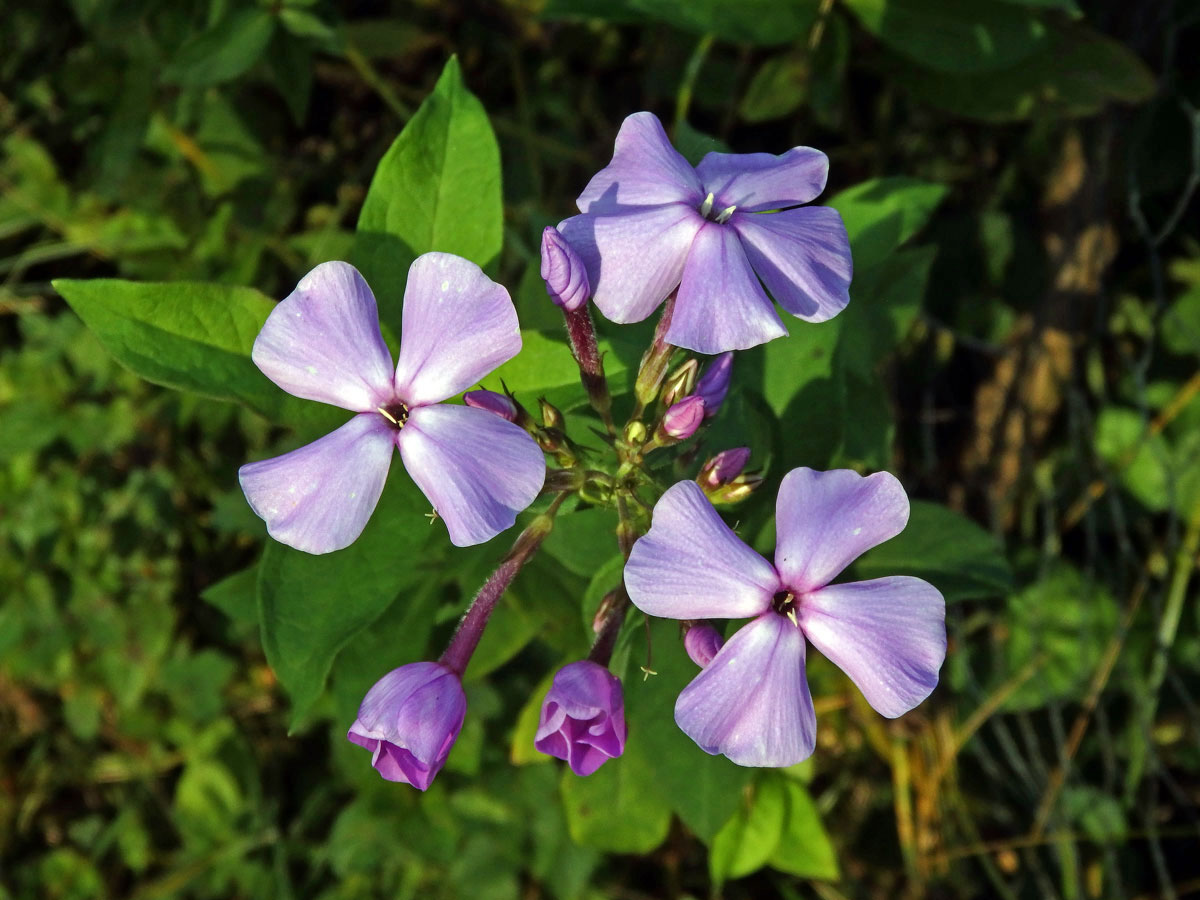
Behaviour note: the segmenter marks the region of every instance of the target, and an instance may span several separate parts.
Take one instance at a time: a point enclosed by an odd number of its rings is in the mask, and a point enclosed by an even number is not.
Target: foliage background
[[[681,897],[1173,897],[1199,892],[1200,656],[1194,577],[1200,545],[1200,254],[1194,193],[1200,178],[1200,13],[1194,3],[894,0],[550,0],[546,3],[77,0],[5,7],[0,82],[0,896],[68,898]],[[585,624],[616,570],[590,537],[610,525],[597,510],[567,516],[544,554],[513,588],[470,672],[468,725],[445,772],[426,796],[380,781],[342,736],[365,688],[387,668],[435,652],[509,537],[454,556],[401,512],[415,502],[399,478],[363,542],[367,584],[306,567],[266,541],[235,485],[238,465],[295,445],[327,423],[266,393],[238,397],[249,405],[188,393],[151,385],[114,362],[111,322],[130,308],[160,314],[155,292],[69,282],[63,291],[95,331],[87,330],[48,282],[63,277],[218,283],[211,297],[282,297],[315,262],[350,257],[363,265],[385,306],[398,303],[404,255],[455,242],[513,291],[532,348],[520,388],[567,398],[558,322],[537,278],[536,242],[609,155],[620,119],[639,108],[657,111],[688,156],[722,145],[744,153],[810,143],[831,155],[831,196],[855,235],[853,306],[833,324],[740,356],[720,447],[751,437],[771,488],[791,465],[891,468],[918,499],[910,532],[862,562],[860,575],[917,570],[948,594],[951,649],[938,692],[898,722],[879,719],[829,665],[812,664],[820,721],[818,753],[795,771],[750,774],[704,756],[670,726],[670,700],[688,673],[670,628],[656,627],[656,680],[632,678],[644,648],[631,638],[623,663],[635,730],[627,757],[583,781],[535,759],[526,743],[544,674],[587,646]],[[377,165],[455,56],[436,95],[463,130],[430,175],[400,164],[375,206],[366,197]],[[306,649],[278,623],[301,611],[354,621],[340,644]],[[456,224],[439,235],[424,190],[433,182],[455,194]],[[636,362],[636,341],[612,329],[614,381]],[[760,546],[771,503],[760,498],[736,514]]]

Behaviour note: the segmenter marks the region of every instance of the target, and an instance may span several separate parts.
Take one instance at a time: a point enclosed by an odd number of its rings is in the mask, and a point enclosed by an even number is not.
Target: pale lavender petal
[[[593,301],[610,320],[620,323],[639,322],[651,314],[679,284],[693,239],[704,221],[694,209],[679,203],[609,216],[580,215],[564,220],[558,227],[584,261],[593,293]]]
[[[534,743],[539,751],[567,761],[575,775],[586,776],[594,773],[602,763],[623,753],[627,734],[621,682],[603,666],[587,659],[566,665],[556,673],[553,684],[544,701]]]
[[[373,410],[392,399],[392,358],[381,335],[375,298],[366,282],[354,267],[344,262],[326,262],[308,272],[289,296],[280,302],[269,315],[253,345],[251,358],[265,375],[290,394],[359,412]]]
[[[442,404],[415,408],[397,438],[404,466],[445,523],[452,543],[459,547],[483,543],[514,524],[516,515],[527,507],[540,492],[546,472],[543,454],[528,432],[482,409]]]
[[[809,322],[825,321],[838,314],[849,303],[849,288],[853,267],[847,231],[838,211],[830,207],[807,207],[769,214],[735,214],[729,223],[740,235],[750,264],[778,302],[790,313]]]
[[[650,531],[636,542],[624,570],[625,585],[634,604],[649,615],[679,619],[714,618],[747,618],[768,610],[780,583],[772,566],[734,534],[693,481],[677,483],[663,494],[654,507]]]
[[[777,539],[775,565],[783,582],[795,593],[804,593],[825,586],[863,552],[899,534],[907,523],[909,512],[908,499],[899,481],[886,471],[864,477],[851,470],[816,471],[805,466],[791,471],[782,479],[777,499],[776,520]]]
[[[395,431],[381,416],[374,413],[361,413],[333,432],[313,442],[281,456],[244,465],[239,471],[239,482],[253,511],[266,522],[269,535],[279,542],[315,555],[339,550],[351,544],[363,530],[382,492],[392,457]]]
[[[737,232],[728,226],[708,222],[696,235],[687,258],[670,326],[666,338],[669,343],[707,354],[750,348],[788,334],[771,302],[764,292],[747,259]]]
[[[520,351],[522,344],[517,314],[506,289],[489,279],[476,264],[452,254],[433,252],[419,256],[410,268],[405,292],[400,354],[395,376],[395,393],[410,406],[440,402],[467,389]]]
[[[713,209],[719,211],[732,206],[747,212],[771,210],[808,203],[824,190],[828,172],[828,159],[823,152],[808,147],[796,147],[780,155],[764,153],[740,154],[708,153],[695,170],[703,185],[702,192],[715,194]]]
[[[698,207],[704,198],[696,172],[671,144],[658,118],[650,112],[640,112],[627,116],[616,137],[612,161],[592,178],[576,202],[581,212],[603,214],[632,206],[648,206],[679,202]]]
[[[935,687],[946,652],[945,604],[941,592],[925,581],[911,576],[893,576],[862,582],[826,586],[801,598],[796,612],[805,635],[820,651],[847,674],[869,702],[881,714],[895,719],[921,703]]]
[[[740,766],[781,767],[795,764],[810,756],[815,746],[816,717],[805,675],[805,642],[799,628],[787,618],[770,610],[743,627],[723,646],[712,661],[681,693],[675,705],[675,721],[706,753],[724,755]]]

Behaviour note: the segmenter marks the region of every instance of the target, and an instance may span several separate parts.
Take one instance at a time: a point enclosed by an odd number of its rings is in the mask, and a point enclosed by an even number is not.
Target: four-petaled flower
[[[678,291],[666,342],[707,354],[749,348],[788,333],[758,279],[790,314],[814,323],[827,320],[846,307],[852,268],[848,236],[838,211],[828,207],[801,207],[822,193],[829,163],[823,152],[799,146],[781,155],[708,153],[694,169],[671,145],[658,119],[647,111],[628,116],[617,135],[612,162],[593,177],[576,202],[582,214],[560,222],[559,229],[586,264],[595,303],[611,321],[625,323],[643,320],[674,290]]]
[[[399,449],[405,468],[445,522],[452,542],[460,547],[480,543],[513,525],[516,517],[539,494],[545,475],[544,457],[529,433],[486,410],[440,403],[466,389],[520,351],[521,339],[516,313],[508,293],[468,260],[446,253],[427,253],[412,263],[405,292],[399,360],[393,372],[391,354],[381,334],[375,297],[358,271],[346,262],[328,262],[314,268],[268,317],[253,346],[252,360],[274,383],[295,396],[331,404],[358,413],[349,422],[324,437],[285,455],[243,466],[238,476],[248,501],[276,540],[311,553],[326,553],[346,547],[362,532],[381,495],[395,447]]]
[[[924,700],[935,687],[946,650],[944,597],[932,585],[915,577],[895,576],[854,583],[829,584],[856,556],[904,530],[909,514],[908,499],[897,479],[885,472],[863,477],[848,469],[820,472],[801,467],[788,473],[781,482],[776,511],[777,542],[774,567],[740,540],[718,515],[695,482],[680,482],[669,489],[654,506],[651,530],[635,544],[623,575],[632,602],[649,615],[686,620],[755,617],[726,642],[707,666],[681,693],[675,707],[676,722],[702,749],[747,766],[787,766],[807,758],[814,750],[816,719],[804,671],[806,638],[847,674],[877,711],[888,717],[900,716]]]
[[[552,686],[543,703],[539,726],[535,736],[535,746],[540,752],[565,760],[576,775],[585,776],[592,774],[608,759],[620,756],[624,749],[627,734],[621,682],[606,668],[593,661],[583,660],[566,665],[555,674]]]

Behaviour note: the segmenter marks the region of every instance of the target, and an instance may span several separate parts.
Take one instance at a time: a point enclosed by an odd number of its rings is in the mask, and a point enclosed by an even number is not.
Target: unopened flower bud
[[[702,668],[706,667],[713,659],[724,644],[724,638],[715,628],[707,624],[696,624],[689,627],[684,637],[684,647],[692,661]]]
[[[467,406],[486,410],[510,422],[517,422],[517,407],[513,400],[502,394],[488,390],[481,389],[468,392],[463,395],[463,401]]]
[[[682,441],[693,436],[705,419],[705,404],[703,399],[697,395],[693,395],[686,398],[673,405],[664,413],[661,425],[661,431],[667,437],[675,441]]]
[[[705,491],[709,499],[714,505],[737,503],[749,497],[763,482],[762,476],[755,474],[743,474],[736,477],[730,482],[715,489]]]
[[[647,435],[647,430],[645,425],[641,421],[635,420],[628,423],[624,430],[623,435],[625,442],[631,445],[639,445],[645,442]]]
[[[372,751],[372,766],[387,780],[408,783],[423,791],[427,789],[445,762],[462,726],[466,709],[466,699],[459,676],[445,664],[432,662],[419,662],[402,666],[385,675],[367,693],[360,707],[358,716],[347,734],[348,740]]]
[[[710,364],[696,385],[695,393],[706,401],[706,418],[710,418],[717,413],[727,393],[730,383],[732,370],[733,352],[727,352],[718,356]]]
[[[543,233],[541,248],[541,275],[546,285],[547,291],[553,302],[565,310],[572,311],[579,309],[585,305],[590,295],[590,285],[586,269],[580,257],[556,228],[547,226]]]
[[[707,491],[717,488],[730,482],[741,473],[749,459],[751,452],[749,447],[742,447],[722,451],[706,461],[696,479],[698,484]]]
[[[544,398],[539,398],[539,403],[541,410],[543,425],[548,428],[562,429],[564,421],[562,413]]]
[[[603,629],[608,618],[617,602],[620,593],[617,589],[607,593],[602,599],[593,619],[593,629],[594,633],[599,634]]]
[[[666,380],[662,396],[663,405],[668,407],[681,400],[692,393],[695,386],[699,368],[698,360],[691,358],[675,369]]]
[[[566,665],[555,674],[552,686],[543,703],[534,745],[540,752],[567,761],[572,771],[579,776],[590,775],[609,759],[618,757],[623,753],[627,735],[621,683],[607,668],[588,659]]]

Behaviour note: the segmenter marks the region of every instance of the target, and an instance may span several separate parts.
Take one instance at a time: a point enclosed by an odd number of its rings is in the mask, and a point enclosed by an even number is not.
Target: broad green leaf
[[[819,7],[818,0],[626,0],[629,6],[645,13],[651,18],[699,34],[715,34],[725,40],[767,45],[787,43],[807,36],[816,20]]]
[[[252,565],[209,586],[201,592],[201,598],[218,609],[233,622],[239,625],[257,622],[257,584],[258,574],[256,565]]]
[[[450,57],[434,89],[384,155],[371,182],[358,222],[355,260],[379,300],[383,321],[398,323],[408,267],[416,256],[434,250],[457,254],[484,266],[500,252],[503,226],[499,150],[490,122],[479,100],[464,86],[457,58]]]
[[[514,726],[509,758],[512,764],[520,766],[543,762],[549,762],[552,758],[536,750],[534,742],[540,720],[541,708],[546,695],[552,685],[555,673],[561,666],[550,670],[532,691],[520,711]]]
[[[709,870],[713,881],[719,884],[730,878],[743,877],[766,865],[781,840],[787,813],[787,804],[784,779],[766,772],[758,777],[737,811],[714,837],[709,857]]]
[[[913,500],[908,525],[900,535],[869,551],[856,562],[852,570],[856,580],[904,574],[924,578],[940,590],[948,602],[997,597],[1005,594],[1012,588],[1012,573],[999,540],[962,515],[937,504]]]
[[[445,541],[444,531],[432,528],[424,514],[429,505],[399,465],[395,465],[378,505],[362,535],[346,549],[323,555],[311,555],[275,542],[268,543],[259,566],[258,594],[261,635],[267,659],[291,698],[293,728],[321,693],[335,656],[356,634],[379,617],[404,589],[412,588],[426,576],[422,548],[428,541]]]
[[[1066,563],[1060,563],[1037,581],[1009,598],[1007,612],[1008,637],[1004,646],[1008,673],[1017,673],[1035,661],[1039,662],[1035,675],[1022,683],[1006,700],[1005,708],[1012,711],[1034,709],[1056,700],[1075,700],[1081,698],[1117,625],[1118,612],[1116,602],[1106,586],[1090,579]]]
[[[1175,429],[1169,434],[1150,434],[1148,423],[1141,413],[1133,409],[1111,406],[1101,410],[1095,425],[1095,444],[1097,453],[1112,467],[1121,484],[1129,493],[1150,510],[1163,511],[1173,506],[1186,516],[1200,495],[1200,432],[1189,428]],[[1200,401],[1193,400],[1193,405],[1200,405]]]
[[[1080,16],[1082,13],[1075,0],[1000,0],[1002,2],[1034,8],[1054,9],[1069,13],[1073,16]]]
[[[828,203],[841,213],[849,234],[855,270],[861,272],[880,262],[923,227],[947,193],[944,186],[900,176],[870,180],[838,193]],[[851,282],[851,297],[855,297],[856,285]]]
[[[864,26],[892,49],[924,67],[946,73],[959,74],[992,72],[1012,66],[1044,46],[1049,41],[1050,31],[1034,11],[1009,3],[975,0],[969,3],[948,3],[943,0],[845,0]]]
[[[1200,356],[1200,284],[1194,284],[1191,288],[1178,297],[1163,316],[1161,334],[1163,343],[1171,352],[1181,355]]]
[[[171,388],[193,392],[223,400],[238,401],[267,416],[278,420],[308,414],[317,404],[298,401],[281,391],[258,370],[249,357],[253,342],[275,303],[252,288],[196,283],[138,283],[113,279],[79,280],[58,279],[52,284],[116,359],[140,377]]]
[[[554,529],[542,545],[541,551],[553,557],[570,571],[590,578],[612,558],[616,549],[615,534],[617,518],[614,510],[597,507],[560,515],[556,521]]]
[[[265,49],[274,31],[275,19],[269,10],[261,7],[252,7],[232,12],[208,29],[192,37],[181,46],[163,72],[164,80],[187,87],[201,87],[216,84],[236,78],[257,62]]]
[[[1145,63],[1121,43],[1083,26],[1075,26],[1057,35],[1047,46],[1017,64],[997,72],[948,78],[915,66],[899,70],[896,77],[918,99],[953,114],[989,122],[1009,122],[1040,116],[1078,117],[1094,115],[1110,102],[1139,103],[1148,99],[1155,91],[1155,76]]]
[[[769,866],[797,877],[835,880],[840,877],[836,853],[816,806],[803,783],[794,779],[786,779],[783,787],[787,809],[782,837],[769,859]]]
[[[543,396],[566,412],[578,405],[586,404],[587,400],[581,386],[579,369],[566,342],[557,336],[530,330],[522,330],[522,352],[481,381],[481,387],[500,392],[506,385],[526,408],[536,415],[538,397]],[[630,360],[640,353],[640,349],[619,338],[615,340],[600,340],[599,345],[611,394],[620,395],[627,389]]]
[[[739,107],[739,114],[745,120],[753,123],[767,121],[789,115],[801,107],[807,99],[808,85],[811,74],[808,54],[789,51],[769,58],[759,67],[746,90]]]

